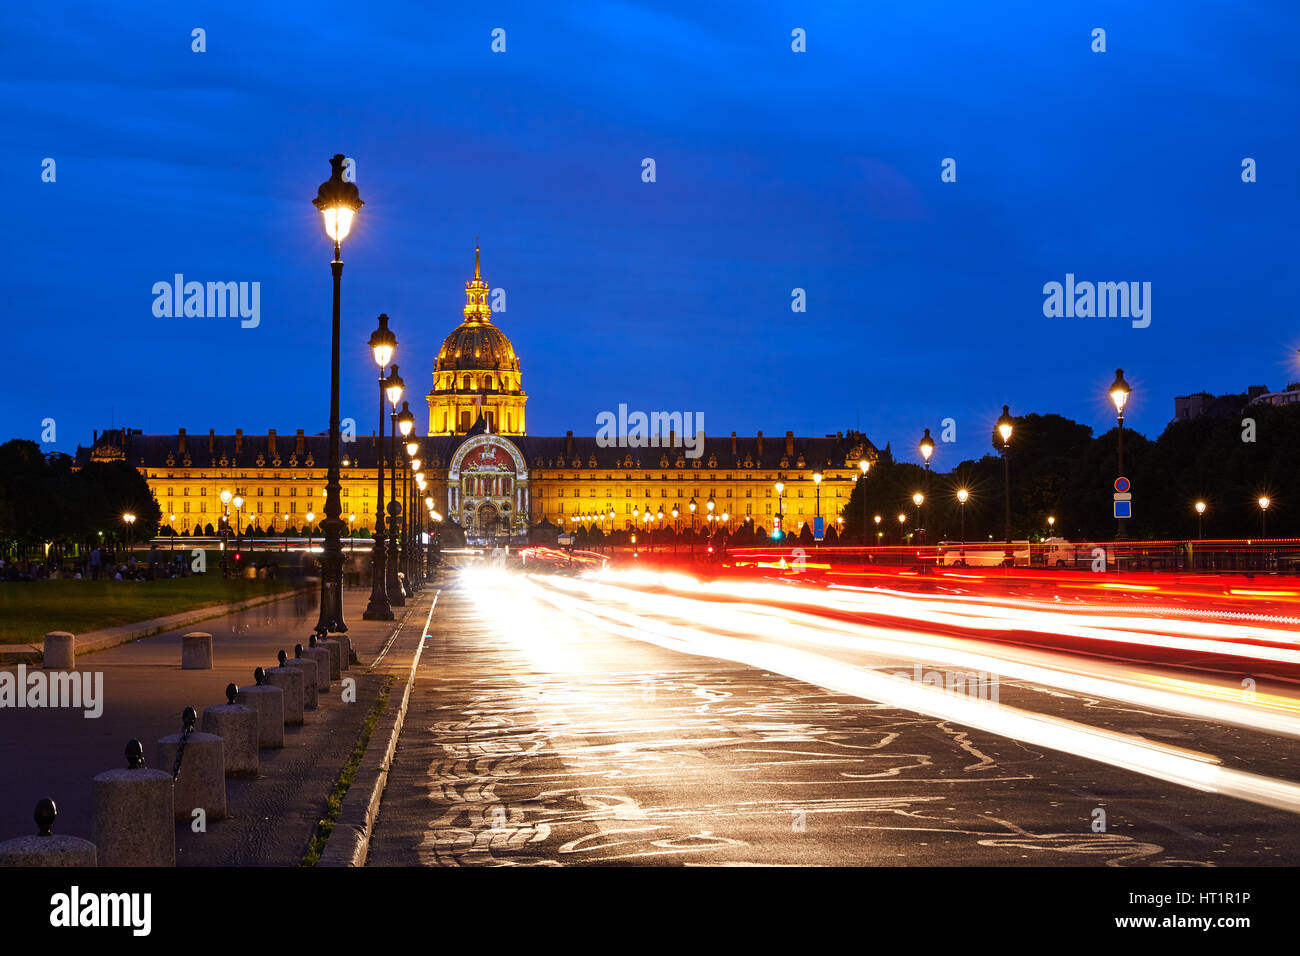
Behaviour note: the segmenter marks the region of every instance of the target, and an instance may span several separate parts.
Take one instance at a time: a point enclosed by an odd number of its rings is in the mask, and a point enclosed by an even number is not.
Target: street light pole
[[[398,429],[398,403],[404,390],[404,382],[398,373],[398,367],[395,363],[387,380],[386,393],[391,406],[390,425],[390,463],[391,467],[388,509],[390,535],[387,562],[387,590],[390,606],[400,607],[405,605],[405,597],[399,576],[399,562],[398,537],[400,529],[401,505],[397,498],[397,475],[399,464],[396,440]]]
[[[372,592],[362,619],[369,620],[394,620],[394,615],[386,592],[385,575],[386,554],[385,545],[384,493],[384,439],[386,384],[385,369],[391,359],[397,343],[395,336],[388,328],[389,317],[385,314],[378,316],[379,328],[370,336],[369,343],[379,370],[379,428],[376,458],[378,484],[375,510],[371,566],[372,576]]]
[[[1124,472],[1123,465],[1123,442],[1124,410],[1131,391],[1130,387],[1124,378],[1123,369],[1116,369],[1116,378],[1110,389],[1110,396],[1116,408],[1118,419],[1117,442],[1117,477],[1122,477]],[[1125,526],[1126,518],[1116,518],[1117,522],[1116,540],[1125,540],[1127,536]]]
[[[861,474],[860,481],[862,496],[863,530],[863,544],[865,548],[867,544],[867,502],[865,482],[870,466],[870,459],[864,454],[859,460],[858,464]]]
[[[344,181],[343,174],[345,156],[340,153],[331,158],[332,175],[319,188],[314,204],[322,213],[327,234],[334,243],[334,255],[331,265],[333,284],[329,442],[324,530],[325,540],[322,564],[320,613],[316,629],[318,634],[345,633],[348,629],[344,619],[342,604],[342,572],[343,558],[341,544],[342,527],[341,510],[339,393],[340,389],[340,307],[342,262],[341,257],[341,242],[349,233],[353,219],[363,204],[355,183]]]
[[[1014,428],[1014,421],[1009,414],[1009,405],[1004,405],[1002,414],[997,423],[997,430],[1003,441],[1002,450],[1002,455],[1004,463],[1004,542],[1010,547],[1011,540],[1010,495],[1008,445]]]

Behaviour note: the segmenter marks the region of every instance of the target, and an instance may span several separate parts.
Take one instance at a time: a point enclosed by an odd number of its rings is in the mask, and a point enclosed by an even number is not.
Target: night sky
[[[380,311],[389,313],[421,431],[436,348],[459,320],[479,234],[486,280],[507,290],[507,311],[494,317],[522,357],[530,434],[594,434],[596,413],[618,408],[704,412],[707,432],[821,435],[855,427],[913,461],[921,429],[956,419],[958,443],[936,449],[939,470],[989,451],[988,432],[1001,409],[1062,413],[1104,431],[1114,423],[1104,391],[1121,365],[1134,387],[1129,423],[1154,437],[1172,417],[1174,395],[1300,380],[1296,321],[1300,57],[1294,44],[1300,7],[1283,3],[836,3],[652,4],[389,5],[276,2],[271,4],[10,5],[0,40],[3,170],[15,214],[3,232],[6,380],[0,392],[0,437],[40,438],[42,418],[56,419],[58,450],[70,451],[113,423],[156,432],[323,431],[327,425],[331,250],[311,201],[336,151],[355,158],[364,208],[343,252],[343,410],[368,435],[376,426],[374,367],[365,344]],[[1044,318],[1043,283],[1081,280],[1151,282],[1152,324],[1139,330],[1122,318]],[[154,317],[152,286],[178,273],[190,280],[261,282],[261,320]],[[807,289],[807,314],[791,313],[793,288]],[[957,183],[940,182],[943,158],[957,159]],[[1244,157],[1258,162],[1258,183],[1241,182]],[[791,52],[792,29],[807,31],[807,53]],[[193,27],[205,29],[207,53],[191,52]],[[655,159],[657,182],[642,182],[642,158]],[[1091,52],[1095,27],[1105,28],[1107,53]],[[44,158],[56,160],[56,182],[41,182]],[[506,30],[506,53],[491,52],[496,27]]]

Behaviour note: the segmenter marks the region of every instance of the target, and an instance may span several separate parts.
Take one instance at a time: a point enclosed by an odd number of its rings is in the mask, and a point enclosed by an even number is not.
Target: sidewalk
[[[156,739],[180,731],[180,713],[187,704],[199,709],[223,702],[226,683],[251,684],[255,666],[274,667],[279,648],[292,656],[294,643],[306,644],[317,617],[317,594],[308,602],[280,601],[212,618],[199,628],[214,634],[214,668],[210,671],[181,671],[181,634],[196,628],[188,625],[101,652],[78,662],[78,671],[103,674],[103,714],[90,720],[79,709],[0,709],[0,840],[34,831],[32,808],[39,797],[50,796],[60,808],[54,832],[89,838],[91,778],[102,771],[126,766],[122,751],[131,736],[143,741],[148,766],[157,767]],[[177,827],[178,865],[296,865],[302,856],[340,770],[346,762],[388,676],[355,664],[342,676],[356,679],[356,703],[343,703],[338,682],[301,727],[287,727],[283,750],[262,750],[259,779],[227,781],[228,820],[210,822],[206,833],[193,833],[187,825]],[[370,589],[358,588],[344,591],[344,611],[355,656],[364,663],[376,658],[407,612],[423,621],[433,594],[428,590],[405,608],[396,608],[397,622],[362,621]]]

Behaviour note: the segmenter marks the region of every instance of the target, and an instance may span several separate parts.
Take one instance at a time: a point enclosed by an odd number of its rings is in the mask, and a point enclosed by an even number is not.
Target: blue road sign
[[[1114,517],[1118,519],[1123,518],[1131,518],[1132,503],[1131,500],[1116,500],[1113,502],[1114,508]]]
[[[819,542],[823,540],[824,536],[824,529],[823,518],[820,516],[816,516],[814,520],[814,539]]]

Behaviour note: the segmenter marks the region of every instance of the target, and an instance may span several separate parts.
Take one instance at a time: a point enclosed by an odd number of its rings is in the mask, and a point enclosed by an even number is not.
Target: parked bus
[[[991,541],[957,542],[946,541],[939,543],[937,565],[943,567],[970,567],[1027,566],[1030,562],[1030,543],[1026,540],[1009,542]]]

